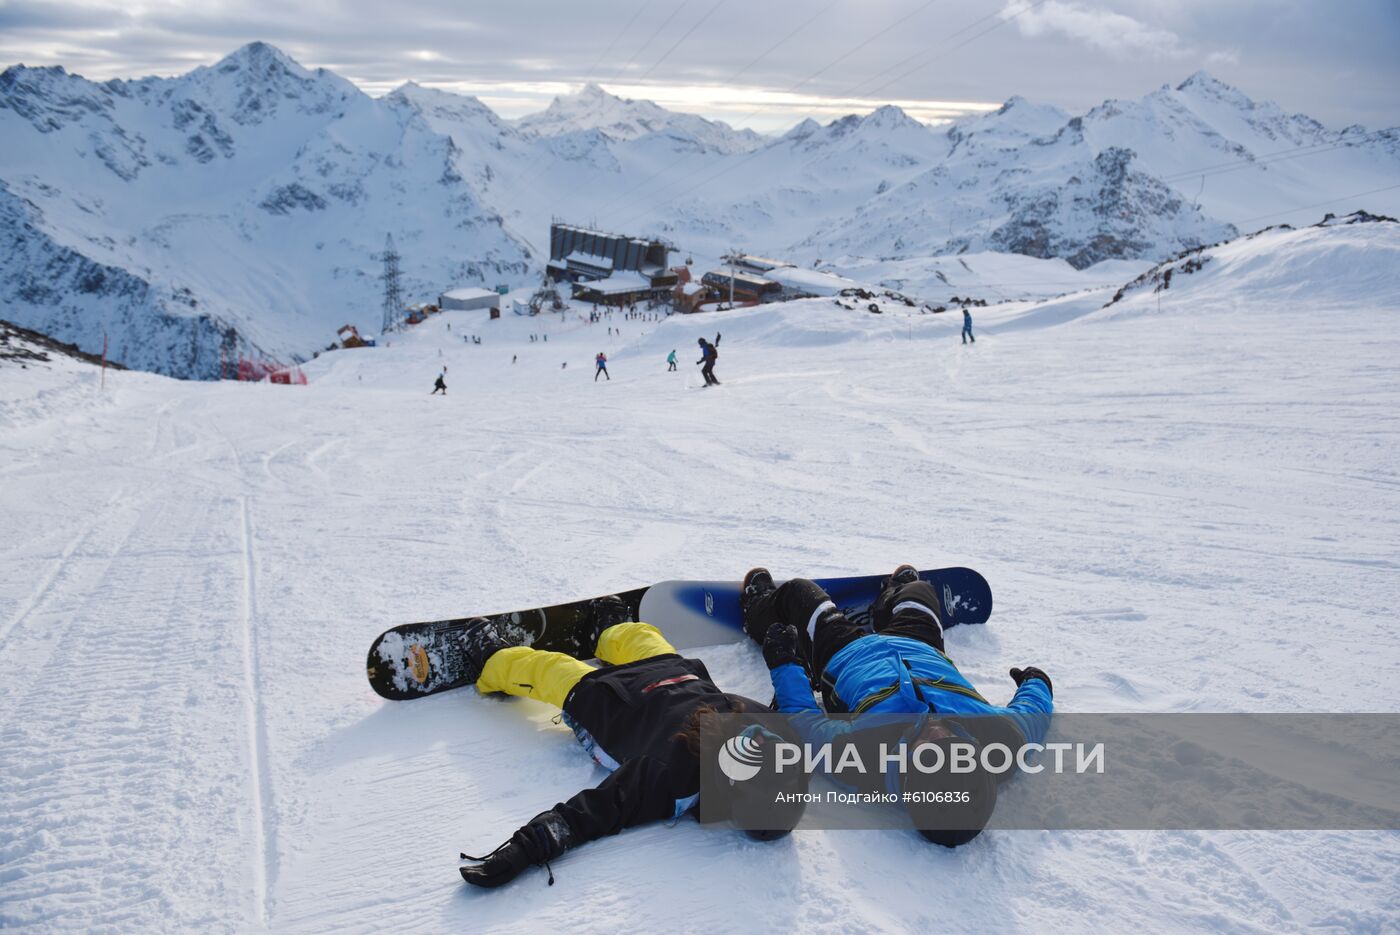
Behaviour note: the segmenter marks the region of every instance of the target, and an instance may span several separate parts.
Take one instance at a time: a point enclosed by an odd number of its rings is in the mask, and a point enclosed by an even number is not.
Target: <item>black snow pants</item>
[[[772,622],[780,622],[797,627],[812,673],[819,675],[824,672],[832,657],[849,643],[870,635],[864,628],[850,621],[819,585],[807,579],[794,578],[754,602],[745,615],[745,630],[760,644]],[[935,589],[923,581],[885,587],[870,608],[874,632],[911,638],[928,644],[942,652],[944,648],[941,601]]]

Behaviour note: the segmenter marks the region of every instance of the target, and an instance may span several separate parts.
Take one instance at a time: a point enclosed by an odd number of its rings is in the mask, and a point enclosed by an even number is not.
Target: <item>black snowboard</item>
[[[372,688],[384,698],[399,700],[425,696],[465,685],[460,639],[467,618],[405,624],[386,631],[375,640],[368,653],[367,670]],[[740,581],[668,581],[618,594],[633,610],[633,618],[654,624],[678,650],[745,639],[739,602]],[[581,657],[585,656],[576,636],[586,622],[589,600],[488,616],[507,625],[515,643]],[[946,607],[945,627],[986,622],[992,610],[991,590],[982,575],[966,567],[921,571],[919,576],[939,589]],[[867,623],[867,608],[877,595],[885,575],[816,579],[853,622]]]

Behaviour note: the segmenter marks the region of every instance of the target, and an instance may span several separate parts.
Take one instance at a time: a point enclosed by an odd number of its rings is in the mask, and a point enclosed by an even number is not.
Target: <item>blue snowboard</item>
[[[372,688],[383,697],[398,700],[420,697],[465,686],[459,638],[469,617],[449,620],[404,624],[384,632],[374,642],[368,654],[367,671]],[[679,651],[745,639],[739,602],[740,582],[675,580],[618,594],[633,611],[633,618],[654,624]],[[588,600],[493,615],[519,644],[581,656],[578,633],[587,624]],[[940,591],[946,610],[945,626],[986,623],[992,609],[992,594],[984,577],[970,569],[957,567],[920,572],[920,577]],[[853,622],[868,625],[868,608],[878,594],[884,575],[816,579]]]

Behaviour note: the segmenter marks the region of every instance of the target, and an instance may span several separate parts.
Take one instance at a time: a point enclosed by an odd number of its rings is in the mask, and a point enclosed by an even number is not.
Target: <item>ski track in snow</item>
[[[977,311],[978,344],[963,348],[954,316],[870,316],[815,302],[658,323],[626,322],[627,339],[543,320],[435,320],[375,351],[330,353],[312,365],[310,387],[182,384],[143,374],[108,374],[108,397],[72,393],[34,402],[5,448],[0,634],[0,925],[86,931],[494,931],[729,929],[873,932],[920,930],[1387,931],[1400,914],[1400,834],[1386,833],[995,832],[954,853],[928,847],[913,832],[808,832],[768,845],[684,821],[603,839],[556,862],[554,888],[533,871],[500,892],[469,891],[456,875],[456,852],[490,850],[526,819],[602,776],[546,706],[457,692],[409,703],[382,703],[364,684],[364,650],[392,623],[528,606],[675,577],[736,577],[753,562],[788,576],[877,572],[901,562],[974,565],[991,580],[998,606],[990,626],[950,632],[949,648],[967,675],[995,700],[1010,695],[1009,665],[1035,663],[1053,673],[1061,711],[1383,711],[1396,709],[1400,412],[1398,303],[1293,306],[1167,294],[1161,315],[1098,316],[1103,294],[1049,327],[1024,303]],[[749,645],[699,651],[722,686],[766,698],[767,672]],[[720,391],[693,394],[697,373],[666,374],[663,357],[721,328]],[[588,362],[607,349],[613,382],[593,385]],[[441,364],[449,364],[447,399],[427,396]],[[549,327],[549,346],[527,343],[526,334]],[[484,334],[481,347],[461,343],[464,328]]]

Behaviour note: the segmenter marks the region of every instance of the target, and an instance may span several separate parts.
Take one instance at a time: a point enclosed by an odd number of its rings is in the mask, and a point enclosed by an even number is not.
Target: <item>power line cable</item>
[[[997,13],[998,21],[988,28],[976,33],[962,42],[949,48],[941,50],[943,55],[949,54],[969,44],[979,38],[997,29],[1042,6],[1048,0],[1037,0],[1009,17]],[[936,59],[929,59],[897,74],[889,80],[866,93],[874,96],[891,85],[935,63]],[[984,17],[972,25],[983,22],[990,17]]]
[[[829,3],[737,71],[724,79],[720,84],[729,84],[760,61],[765,58],[831,9],[840,0],[832,0]],[[690,151],[653,171],[645,179],[593,210],[595,215],[607,210],[613,206],[628,200],[647,186],[655,179],[696,154]],[[760,112],[756,110],[737,119],[741,121]]]
[[[856,94],[861,87],[878,79],[891,71],[904,65],[915,59],[927,54],[927,49],[919,49],[910,55],[884,68],[880,71],[837,95],[842,97]],[[955,38],[965,32],[972,29],[986,21],[1000,15],[1000,10],[974,21],[961,29],[944,38],[945,41]]]
[[[727,0],[718,0],[715,4],[668,48],[644,74],[635,79],[638,83],[645,81],[669,56],[677,48],[720,8]]]
[[[1325,141],[1304,145],[1251,158],[1243,158],[1230,162],[1183,171],[1160,177],[1165,182],[1182,181],[1198,177],[1208,177],[1254,166],[1265,166],[1303,156],[1316,155],[1372,141],[1392,132],[1395,128],[1390,128],[1367,133],[1355,138]]]
[[[641,1],[626,24],[617,32],[604,50],[593,62],[584,74],[585,84],[597,76],[597,69],[616,46],[618,42],[633,26],[641,14],[649,5],[650,0]],[[548,166],[547,153],[549,152],[548,147],[542,144],[531,159],[527,167],[522,173],[523,179],[519,184],[521,188],[527,188]]]
[[[800,24],[737,71],[723,79],[719,84],[730,84],[760,61],[765,58],[831,9],[840,0],[831,0],[827,4],[806,20]]]
[[[727,0],[718,0],[715,4],[680,37],[672,46],[667,49],[637,81],[644,80],[701,25],[711,17]],[[640,54],[669,24],[684,5],[683,1],[637,51],[614,77],[615,79],[633,63]],[[537,171],[533,172],[521,183],[523,187],[534,181],[547,166],[543,166]]]
[[[881,29],[853,47],[825,64],[809,75],[780,93],[789,94],[814,80],[834,66],[867,46],[872,42],[931,6],[940,0],[926,0],[923,4]],[[618,204],[631,200],[641,194],[643,188],[659,175],[668,171],[691,154],[686,155],[666,165],[643,181],[612,199],[596,210],[600,213]],[[760,107],[736,119],[742,121],[761,112]]]
[[[1400,189],[1400,184],[1383,187],[1356,193],[1311,204],[1243,219],[1236,223],[1241,224],[1250,223],[1255,221],[1319,207],[1323,207],[1340,202],[1391,190]]]
[[[721,166],[718,171],[714,172],[703,178],[696,183],[674,194],[657,204],[667,204],[690,193],[724,175],[740,167],[755,158],[767,149],[760,149],[752,151],[729,165]],[[1003,26],[1012,21],[1017,17],[1044,4],[1048,0],[1038,0],[1029,6],[1010,17],[1001,18],[1000,21],[994,24],[989,28],[975,34],[964,41],[946,50],[948,53],[964,47],[979,38]],[[817,156],[798,167],[798,170],[812,164],[821,157]],[[628,217],[624,223],[629,224],[640,216],[639,212]],[[918,9],[922,10],[937,0],[930,0],[931,1]],[[949,38],[959,33],[954,33],[949,36],[944,38],[944,43]],[[935,47],[930,45],[929,49],[932,51]],[[918,68],[927,67],[921,64]],[[882,33],[888,31],[888,26]],[[842,58],[846,57],[852,53],[848,53]],[[811,78],[804,79],[804,83]],[[912,69],[909,73],[913,71],[918,69]],[[958,32],[966,31],[965,29]]]
[[[626,70],[632,66],[640,55],[672,21],[685,5],[685,0],[681,0],[671,13],[633,54],[629,59],[614,75],[612,80],[616,81]]]
[[[597,69],[612,51],[621,37],[630,29],[642,12],[648,5],[648,0],[642,0],[625,26],[615,34],[609,44],[592,63],[584,74],[589,77],[597,74]]]

